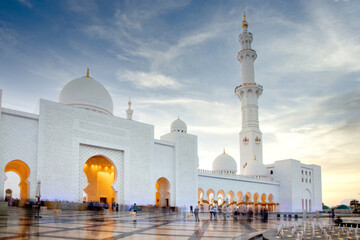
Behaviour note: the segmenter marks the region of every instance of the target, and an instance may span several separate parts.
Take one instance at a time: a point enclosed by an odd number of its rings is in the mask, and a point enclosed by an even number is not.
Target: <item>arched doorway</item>
[[[235,202],[234,201],[234,195],[233,191],[229,190],[231,191],[228,191],[227,196],[227,205],[231,204],[230,208],[232,213],[232,210],[233,212]]]
[[[198,188],[198,206],[201,211],[205,210],[204,209],[204,201],[203,203],[204,197],[204,191],[200,188]]]
[[[268,198],[269,204],[269,212],[274,212],[274,206],[273,202],[274,198],[272,194],[269,194]]]
[[[223,190],[219,190],[217,194],[217,202],[218,206],[221,206],[224,202],[225,198],[225,194]]]
[[[264,209],[266,208],[266,195],[264,192],[261,196],[261,208]]]
[[[305,189],[302,194],[302,211],[305,212],[303,211],[307,212],[311,212],[312,211],[311,204],[311,193],[309,189]]]
[[[156,185],[157,192],[156,193],[156,206],[161,207],[166,207],[170,206],[170,191],[169,193],[170,188],[170,184],[168,180],[166,178],[162,177],[157,180]]]
[[[30,174],[30,169],[26,163],[20,160],[16,160],[9,162],[5,167],[5,173],[9,172],[13,172],[17,174],[20,178],[20,182],[18,185],[20,188],[20,198],[21,200],[25,200],[29,198],[29,195],[30,183],[27,179],[29,178]],[[7,184],[5,180],[5,189],[8,189]]]
[[[254,203],[251,203],[251,193],[249,192],[248,191],[245,195],[245,199],[246,211],[250,210],[251,209],[251,205]]]
[[[202,189],[200,188],[198,188],[198,204],[201,205],[202,205],[203,200],[204,196],[204,193]]]
[[[254,213],[257,214],[258,214],[259,211],[258,207],[259,209],[259,195],[260,194],[256,193],[253,195],[254,203]]]
[[[210,205],[211,204],[212,204],[214,200],[215,195],[214,190],[210,189],[207,191],[207,199]]]
[[[243,194],[240,190],[239,193],[238,191],[236,195],[237,197],[237,205],[239,206],[239,210],[242,212],[244,208],[243,199]]]
[[[85,164],[83,169],[85,174],[87,178],[88,185],[84,190],[84,201],[89,202],[101,202],[111,204],[116,201],[116,195],[114,190],[112,186],[115,180],[116,176],[116,170],[114,165],[109,159],[105,157],[100,155],[96,155],[88,159]]]

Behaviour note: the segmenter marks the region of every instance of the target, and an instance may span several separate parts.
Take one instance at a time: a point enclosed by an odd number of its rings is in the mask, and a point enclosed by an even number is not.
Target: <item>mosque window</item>
[[[270,174],[273,174],[273,170],[272,171],[271,169]]]
[[[304,174],[304,171],[302,169],[301,173]]]
[[[309,183],[311,183],[311,179],[309,179]]]
[[[305,182],[306,182],[307,184],[308,180],[307,178]]]
[[[304,178],[302,178],[302,182],[304,182]]]
[[[307,171],[305,171],[305,175],[307,175]]]
[[[311,172],[309,172],[309,176],[311,176]]]

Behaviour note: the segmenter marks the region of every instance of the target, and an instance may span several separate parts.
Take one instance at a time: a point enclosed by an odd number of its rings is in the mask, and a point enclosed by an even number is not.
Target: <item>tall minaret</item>
[[[243,49],[238,53],[237,58],[241,64],[242,84],[235,88],[235,92],[242,104],[242,129],[240,133],[240,172],[245,175],[252,176],[265,176],[266,174],[262,156],[262,134],[259,128],[258,111],[258,98],[262,93],[263,87],[255,82],[254,67],[254,62],[257,56],[256,51],[250,48],[253,38],[253,34],[248,31],[248,24],[246,21],[246,17],[244,12],[244,19],[242,25],[243,31],[239,36],[239,41]]]

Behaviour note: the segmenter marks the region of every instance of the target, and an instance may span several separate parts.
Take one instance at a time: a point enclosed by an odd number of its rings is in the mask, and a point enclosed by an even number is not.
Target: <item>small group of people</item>
[[[222,216],[225,222],[228,217],[233,216],[234,221],[235,220],[239,220],[241,214],[238,207],[235,207],[233,212],[232,212],[230,207],[225,205],[220,206],[216,206],[210,205],[209,208],[209,214],[211,222],[212,220],[216,221],[217,220],[217,216],[221,217]],[[193,206],[190,206],[190,211],[191,215],[195,214],[195,221],[200,221],[199,216],[199,208],[197,205],[193,211]],[[261,209],[260,211],[260,215],[263,220],[267,220],[268,218],[268,214],[269,214],[267,209]],[[250,218],[253,217],[254,213],[250,208],[246,213],[245,209],[242,213],[242,215],[246,215]]]
[[[129,210],[130,211],[135,212],[133,213],[137,213],[138,209],[137,205],[136,204],[135,202],[133,205],[132,204]]]
[[[98,210],[108,209],[109,207],[110,206],[106,203],[100,202],[89,202],[88,205],[88,209],[91,210],[100,211]]]
[[[111,210],[114,211],[118,212],[119,210],[119,204],[115,202],[113,202],[112,205]]]

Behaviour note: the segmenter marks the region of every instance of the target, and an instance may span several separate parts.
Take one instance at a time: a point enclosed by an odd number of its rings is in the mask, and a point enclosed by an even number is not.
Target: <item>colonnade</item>
[[[225,191],[221,189],[216,192],[212,189],[208,189],[205,193],[203,189],[199,188],[198,191],[198,202],[199,208],[203,211],[208,211],[210,206],[221,206],[225,205],[229,207],[233,211],[237,206],[240,212],[247,212],[251,210],[256,214],[262,209],[266,209],[270,212],[277,212],[279,204],[274,202],[274,196],[272,193],[268,194],[268,195],[264,193],[260,194],[256,192],[252,194],[249,191],[244,194],[240,191],[238,191],[235,196],[234,191],[230,190],[225,195]]]

